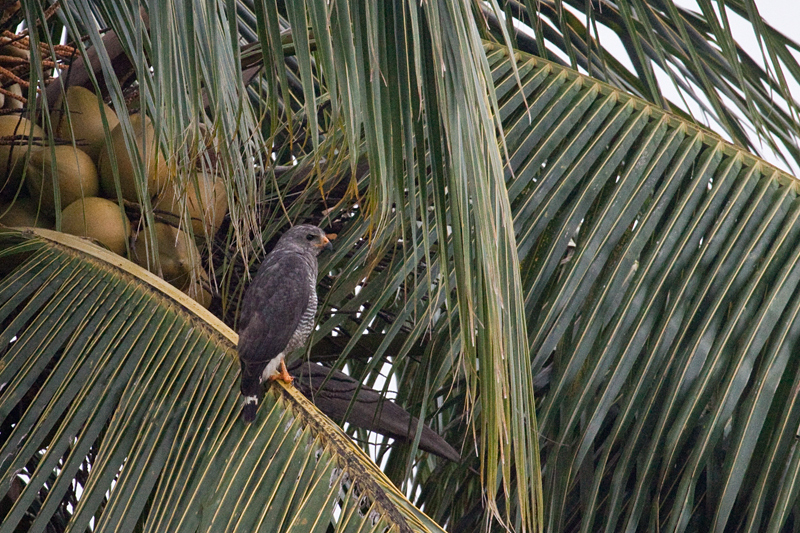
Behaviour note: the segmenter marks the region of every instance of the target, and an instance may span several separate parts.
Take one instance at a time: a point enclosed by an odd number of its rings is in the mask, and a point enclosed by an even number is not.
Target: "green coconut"
[[[205,231],[212,237],[221,225],[227,212],[227,193],[224,181],[220,178],[212,179],[206,177],[201,173],[196,173],[196,180],[190,180],[184,184],[173,183],[168,184],[155,203],[154,208],[158,213],[177,226],[182,219],[181,215],[184,203],[195,235],[203,235]]]
[[[80,198],[97,196],[99,191],[99,182],[97,170],[90,156],[81,150],[68,145],[59,145],[52,148],[48,148],[35,152],[31,156],[25,181],[32,198],[40,203],[43,210],[49,214],[54,214],[56,210],[53,185],[55,180],[58,185],[60,200],[60,206],[68,206]]]
[[[130,116],[131,123],[140,155],[144,154],[146,146],[146,194],[150,197],[154,197],[161,192],[169,178],[168,167],[156,144],[154,129],[149,119],[141,114]],[[139,198],[137,194],[136,179],[133,162],[128,152],[122,128],[122,124],[118,124],[111,133],[111,148],[116,157],[119,173],[119,183],[123,198],[132,202],[138,202]],[[105,195],[111,198],[116,198],[116,182],[109,155],[108,150],[101,150],[98,162],[101,188]]]
[[[42,144],[44,136],[43,130],[26,119],[17,115],[0,115],[0,137],[10,138],[19,137],[13,141],[0,141],[0,191],[5,196],[13,196],[19,187],[25,166],[26,155],[29,149],[30,135],[34,138],[30,147],[32,154],[42,150]]]
[[[72,139],[74,134],[75,140],[82,143],[80,147],[91,157],[94,162],[98,162],[101,151],[105,149],[106,139],[103,123],[103,113],[108,124],[109,131],[113,130],[119,123],[116,113],[106,104],[99,105],[97,94],[83,87],[77,86],[70,86],[66,92],[66,99],[61,95],[55,107],[57,111],[56,127],[55,132],[58,137],[65,139]]]
[[[158,260],[158,265],[152,260],[153,248],[151,241],[150,232],[145,228],[138,232],[134,239],[132,250],[134,262],[156,274],[180,290],[186,289],[191,281],[192,270],[199,267],[201,260],[199,252],[193,240],[184,232],[171,225],[163,223],[156,223],[153,228],[157,244]]]
[[[125,256],[126,251],[126,244],[130,231],[130,223],[125,215],[121,213],[120,208],[116,203],[103,198],[89,197],[77,200],[66,207],[62,213],[62,232],[96,240],[115,253]]]

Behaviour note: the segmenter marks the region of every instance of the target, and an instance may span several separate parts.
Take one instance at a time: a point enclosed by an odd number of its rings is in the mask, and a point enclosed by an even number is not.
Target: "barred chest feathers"
[[[313,329],[318,302],[316,291],[316,281],[318,270],[316,260],[312,259],[309,263],[309,271],[308,282],[311,289],[307,306],[301,317],[298,326],[284,351],[285,355],[305,344],[308,337]]]

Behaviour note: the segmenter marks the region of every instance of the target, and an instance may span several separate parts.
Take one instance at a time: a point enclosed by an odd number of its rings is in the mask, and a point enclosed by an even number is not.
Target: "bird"
[[[245,398],[240,418],[247,423],[253,422],[263,395],[262,382],[278,379],[290,384],[293,379],[287,370],[284,360],[288,354],[304,345],[314,327],[317,304],[316,288],[318,269],[317,256],[325,249],[333,249],[330,239],[321,228],[311,225],[297,225],[285,232],[262,262],[253,280],[243,296],[238,330],[239,336],[237,348],[241,369],[241,394]]]

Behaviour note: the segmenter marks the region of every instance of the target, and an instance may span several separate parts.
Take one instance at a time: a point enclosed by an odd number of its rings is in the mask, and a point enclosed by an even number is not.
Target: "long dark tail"
[[[244,404],[241,413],[241,419],[247,423],[252,423],[255,419],[258,407],[263,397],[263,389],[260,381],[260,377],[258,373],[248,371],[246,367],[243,366],[241,380],[241,393],[244,399]]]

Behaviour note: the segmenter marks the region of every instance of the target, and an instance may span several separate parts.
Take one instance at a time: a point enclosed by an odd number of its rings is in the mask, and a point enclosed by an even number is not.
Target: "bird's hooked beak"
[[[331,241],[337,237],[337,234],[327,234],[322,237],[320,244],[317,246],[328,250],[332,250],[333,246]]]

